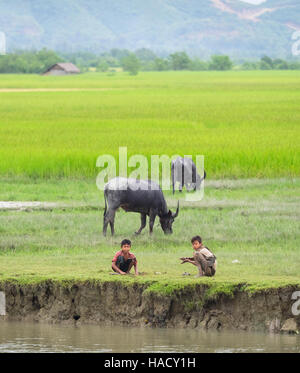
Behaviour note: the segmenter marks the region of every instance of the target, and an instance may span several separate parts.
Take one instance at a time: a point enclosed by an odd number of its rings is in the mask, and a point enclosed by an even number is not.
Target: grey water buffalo
[[[146,225],[146,217],[149,216],[149,223],[150,235],[153,231],[153,227],[156,216],[159,216],[161,226],[165,234],[172,234],[172,225],[179,212],[179,201],[178,201],[176,213],[172,213],[168,208],[162,191],[158,184],[150,180],[141,180],[130,178],[117,177],[112,179],[105,185],[104,189],[105,207],[103,219],[103,235],[106,236],[107,227],[109,222],[111,229],[111,234],[114,235],[114,220],[116,210],[120,207],[128,212],[136,212],[141,214],[141,225],[136,234],[140,234]]]
[[[179,182],[179,191],[182,192],[183,185],[184,187],[185,185],[188,191],[193,190],[199,190],[202,182],[206,177],[206,173],[204,169],[204,175],[202,178],[198,173],[196,167],[192,159],[187,157],[187,158],[178,157],[172,161],[171,166],[171,171],[172,183],[173,195],[175,191],[175,186],[176,182]]]

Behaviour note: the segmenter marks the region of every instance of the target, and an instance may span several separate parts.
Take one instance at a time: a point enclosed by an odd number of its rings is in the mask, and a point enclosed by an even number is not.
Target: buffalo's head
[[[174,215],[170,209],[167,214],[161,216],[160,219],[160,223],[163,230],[165,234],[171,234],[173,233],[172,229],[172,225],[175,219],[178,215],[179,211],[179,201],[178,201],[176,213],[175,211]]]

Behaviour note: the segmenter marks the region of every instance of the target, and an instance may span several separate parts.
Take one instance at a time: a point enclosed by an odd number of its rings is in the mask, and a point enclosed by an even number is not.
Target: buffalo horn
[[[173,218],[176,218],[178,216],[179,210],[179,200],[178,202],[176,212],[177,213],[173,214]]]

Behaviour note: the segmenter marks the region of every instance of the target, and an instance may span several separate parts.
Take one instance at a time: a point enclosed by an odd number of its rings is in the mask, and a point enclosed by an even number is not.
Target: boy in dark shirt
[[[131,248],[131,241],[127,239],[124,239],[121,243],[121,250],[116,253],[112,261],[112,268],[115,272],[120,274],[123,275],[129,274],[132,267],[133,265],[135,270],[135,275],[138,275],[137,262],[135,255],[129,252]]]

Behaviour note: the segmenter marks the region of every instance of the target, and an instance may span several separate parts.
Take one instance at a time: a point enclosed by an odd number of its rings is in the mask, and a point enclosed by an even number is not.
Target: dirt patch
[[[0,93],[3,92],[7,93],[10,92],[64,92],[83,91],[105,91],[112,90],[125,89],[123,88],[0,88]]]
[[[38,201],[33,202],[29,202],[11,201],[0,201],[0,210],[21,210],[42,209],[50,209],[60,207],[62,206],[58,204],[53,202],[36,202]]]
[[[69,203],[46,202],[38,201],[25,201],[27,202],[19,201],[0,201],[0,211],[10,210],[25,211],[29,212],[35,210],[47,210],[60,209],[65,210],[69,209],[92,210],[98,210],[99,206],[92,205],[84,203],[77,202]]]
[[[6,294],[6,316],[0,316],[2,320],[44,321],[52,323],[111,324],[135,326],[200,328],[205,329],[228,329],[257,330],[273,332],[279,332],[286,320],[293,318],[299,330],[300,326],[300,316],[295,317],[291,314],[292,304],[291,295],[297,288],[293,286],[263,291],[251,295],[237,288],[233,295],[220,294],[213,300],[206,297],[208,286],[201,283],[193,288],[182,289],[175,292],[171,295],[166,295],[145,291],[148,285],[135,283],[125,285],[119,281],[99,283],[73,283],[66,286],[50,281],[46,281],[39,284],[25,285],[9,282],[1,283],[0,290]]]

